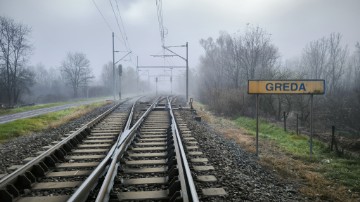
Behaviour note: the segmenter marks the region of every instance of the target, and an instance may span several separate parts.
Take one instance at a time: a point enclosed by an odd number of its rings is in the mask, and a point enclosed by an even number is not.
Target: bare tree
[[[346,64],[346,60],[348,55],[348,50],[347,46],[343,47],[342,48],[341,41],[342,35],[339,33],[331,33],[328,41],[329,49],[329,54],[328,71],[327,71],[329,83],[329,90],[330,94],[334,92],[338,86],[341,77],[344,73],[344,69]]]
[[[345,121],[347,125],[359,131],[360,131],[360,124],[359,126],[360,118],[360,79],[359,81],[360,75],[360,43],[358,42],[355,46],[355,50],[349,59],[349,67],[344,71],[347,71],[346,75],[344,80],[345,84],[342,89],[344,91],[348,94],[346,97],[342,96],[341,99],[345,99],[347,100],[347,104],[346,108],[348,109],[349,115]]]
[[[352,60],[354,71],[354,85],[355,89],[359,92],[359,103],[360,101],[360,79],[359,81],[360,75],[360,44],[358,41],[356,45],[355,44],[356,49],[353,56],[353,62]]]
[[[121,78],[121,89],[123,94],[128,94],[133,93],[137,91],[137,77],[135,68],[131,67],[126,67],[128,68],[123,68],[123,72]]]
[[[326,67],[328,59],[328,40],[324,37],[320,39],[312,42],[311,42],[305,47],[303,55],[303,62],[308,74],[308,77],[314,79],[325,79],[326,73]]]
[[[103,85],[110,94],[112,92],[113,84],[113,63],[111,62],[106,63],[108,64],[103,65],[101,74],[101,78]]]
[[[48,68],[40,63],[31,68],[34,69],[35,78],[34,76],[35,84],[31,88],[31,94],[26,97],[27,99],[37,103],[43,103],[60,101],[67,100],[72,94],[72,89],[69,90],[66,86],[65,81],[62,80],[59,69],[55,68]]]
[[[13,20],[5,17],[0,17],[0,81],[1,88],[4,92],[1,94],[5,95],[8,105],[12,106],[18,102],[20,97],[25,91],[29,91],[29,87],[35,82],[33,82],[34,74],[30,70],[26,68],[27,59],[31,51],[31,47],[28,43],[27,39],[30,33],[30,28],[22,24],[14,22]]]
[[[234,113],[234,109],[246,108],[244,105],[252,102],[246,94],[247,79],[263,78],[273,78],[277,72],[278,52],[277,48],[271,43],[270,36],[262,29],[256,26],[256,28],[249,26],[247,30],[242,34],[237,32],[233,37],[225,32],[221,32],[219,37],[214,41],[211,37],[206,40],[202,39],[200,42],[205,51],[205,55],[201,59],[199,75],[200,75],[199,92],[201,100],[220,113],[230,114]],[[269,97],[270,100],[264,100],[268,103],[272,104],[272,98]]]
[[[200,40],[200,43],[205,50],[206,55],[200,58],[201,62],[200,67],[201,76],[200,81],[201,79],[200,95],[203,101],[213,107],[216,105],[217,100],[212,98],[219,97],[219,92],[223,85],[222,82],[225,80],[223,76],[224,72],[222,70],[223,66],[219,64],[219,59],[220,53],[219,49],[213,39],[211,37],[205,40],[204,39]]]
[[[56,71],[52,69],[48,70],[41,62],[34,67],[35,77],[35,82],[36,82],[35,86],[44,93],[46,93],[49,91],[51,91],[52,83],[59,75],[58,75],[57,71]]]
[[[87,88],[88,86],[89,81],[94,78],[94,77],[90,68],[90,61],[87,59],[85,54],[76,52],[77,53],[68,53],[65,59],[64,59],[60,68],[61,73],[63,77],[67,84],[71,86],[73,90],[73,95],[75,98],[78,97],[78,92],[81,87],[83,87]]]
[[[240,77],[241,67],[237,59],[236,50],[236,41],[229,34],[225,32],[221,32],[219,37],[216,41],[218,48],[219,53],[218,58],[218,65],[221,66],[221,72],[225,78],[222,82],[224,86],[225,87],[230,89],[231,88],[236,88],[240,86]]]
[[[340,78],[344,75],[344,71],[348,55],[348,51],[347,46],[343,47],[341,43],[341,39],[342,37],[340,33],[331,33],[329,37],[327,38],[324,37],[318,40],[309,43],[304,49],[302,58],[303,60],[303,68],[306,70],[307,78],[316,79],[326,79],[328,87],[327,91],[332,95],[340,83]]]
[[[245,76],[245,80],[260,78],[264,79],[270,76],[268,74],[272,72],[272,69],[275,65],[278,59],[278,52],[277,48],[273,45],[271,43],[270,35],[264,30],[258,27],[255,28],[250,26],[243,36],[240,35],[237,40],[238,47],[237,52],[237,56],[244,70]]]
[[[315,117],[316,123],[322,126],[322,130],[326,130],[332,125],[350,131],[359,131],[360,109],[360,43],[356,43],[354,53],[349,57],[347,45],[343,45],[341,33],[331,33],[330,35],[311,42],[304,49],[302,55],[298,61],[286,64],[282,67],[279,62],[278,50],[271,42],[270,35],[260,28],[249,27],[244,33],[237,33],[232,36],[225,32],[221,32],[219,37],[215,40],[211,38],[199,41],[206,53],[200,58],[199,73],[197,79],[198,93],[200,100],[217,113],[228,115],[234,115],[241,114],[250,116],[254,114],[254,97],[246,94],[246,84],[249,79],[326,79],[326,92],[324,96],[315,96],[314,101]],[[309,112],[310,97],[301,95],[265,95],[261,97],[260,111],[264,115],[273,116],[280,120],[283,111],[290,113],[298,113],[301,123],[304,127],[309,124]]]

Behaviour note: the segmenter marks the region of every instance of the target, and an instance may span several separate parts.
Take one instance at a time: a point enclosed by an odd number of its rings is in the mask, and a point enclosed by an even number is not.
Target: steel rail
[[[189,197],[191,197],[188,193],[187,182],[186,178],[186,174],[182,159],[181,151],[179,145],[180,143],[181,145],[181,141],[178,140],[175,133],[176,133],[175,130],[176,130],[174,125],[173,122],[171,124],[172,134],[174,142],[174,146],[176,157],[177,164],[178,170],[179,173],[178,178],[180,182],[181,192],[181,196],[184,202],[189,202],[191,198]],[[171,118],[172,120],[172,117]]]
[[[104,175],[108,173],[109,173],[109,169],[111,168],[111,163],[113,160],[118,150],[118,146],[122,144],[123,142],[124,137],[130,129],[129,129],[132,119],[134,112],[135,104],[134,104],[131,109],[126,125],[123,132],[120,134],[116,142],[112,147],[104,159],[96,168],[90,175],[80,186],[72,195],[68,200],[69,201],[74,201],[79,202],[86,201],[90,193],[95,187],[98,183],[100,178],[105,176]],[[143,116],[142,116],[137,123],[138,123]]]
[[[110,150],[106,156],[99,164],[95,169],[80,186],[75,192],[68,200],[69,201],[75,201],[79,202],[82,201],[86,201],[90,193],[90,191],[94,189],[97,184],[99,178],[103,176],[106,171],[106,167],[107,167],[115,150],[116,146],[116,142]],[[133,112],[134,108],[136,102],[135,102],[132,107],[127,122],[132,119]],[[120,138],[120,133],[118,138],[118,142]],[[126,124],[125,128],[129,126]]]
[[[174,141],[175,141],[179,144],[177,144],[182,163],[181,166],[184,170],[184,175],[186,182],[184,186],[182,183],[182,194],[187,197],[187,200],[185,199],[184,201],[189,201],[198,202],[199,200],[196,190],[193,178],[192,177],[191,172],[188,161],[187,162],[186,154],[183,147],[182,142],[176,121],[176,120],[171,104],[171,99],[170,101],[168,97],[168,101],[169,109],[172,121],[172,128],[173,136],[175,136]],[[179,169],[179,173],[180,171],[182,169]]]
[[[98,122],[102,120],[102,119],[113,111],[118,107],[125,102],[129,100],[129,99],[124,100],[124,101],[117,104],[106,111],[91,121],[80,128],[64,139],[52,147],[33,159],[24,165],[2,179],[0,181],[0,190],[6,190],[6,188],[9,184],[13,184],[17,181],[19,176],[24,175],[36,165],[37,165],[42,162],[48,157],[52,156],[56,151],[62,148],[72,140],[83,133],[84,132],[88,130],[92,127]]]
[[[158,103],[160,99],[159,98],[155,100],[155,101],[139,119],[133,126],[133,127],[128,130],[124,131],[122,135],[121,136],[121,141],[118,142],[116,150],[111,163],[108,170],[103,183],[96,199],[96,202],[105,202],[109,201],[109,196],[113,186],[114,179],[117,174],[118,167],[120,166],[120,159],[126,150],[129,145],[128,143],[132,141],[135,136],[135,133],[140,126],[148,115],[157,104]]]

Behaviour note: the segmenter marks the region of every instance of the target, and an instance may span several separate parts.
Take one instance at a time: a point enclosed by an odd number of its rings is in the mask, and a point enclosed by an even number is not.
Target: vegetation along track
[[[26,159],[26,164],[19,167],[12,173],[0,180],[0,202],[15,201],[66,201],[74,191],[92,172],[95,168],[97,169],[105,164],[103,159],[107,157],[107,153],[112,150],[112,146],[124,128],[126,121],[129,116],[130,101],[125,101],[114,106],[87,124],[72,133],[65,136],[62,141],[56,142],[49,146],[47,150],[43,152],[39,152],[39,156]]]

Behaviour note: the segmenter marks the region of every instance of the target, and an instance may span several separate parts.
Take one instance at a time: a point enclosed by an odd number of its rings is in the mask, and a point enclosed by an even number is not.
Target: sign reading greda
[[[248,93],[251,94],[324,94],[325,92],[325,80],[249,80],[248,83]]]

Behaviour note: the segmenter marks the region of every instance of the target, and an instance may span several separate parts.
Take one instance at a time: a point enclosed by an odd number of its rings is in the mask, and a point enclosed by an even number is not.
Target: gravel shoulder
[[[244,150],[234,140],[227,138],[206,121],[198,122],[193,119],[194,114],[185,110],[181,112],[182,117],[187,120],[188,127],[192,130],[194,138],[199,142],[199,146],[206,155],[210,162],[215,168],[215,174],[220,186],[224,188],[228,195],[224,197],[216,199],[216,201],[309,201],[310,199],[298,192],[299,186],[289,180],[282,178],[274,171],[262,166],[259,162],[259,159],[255,155]]]
[[[259,158],[255,157],[257,160],[251,159],[257,164],[261,166],[265,170],[286,186],[291,185],[299,199],[295,200],[308,201],[359,201],[360,197],[359,192],[356,191],[356,185],[355,188],[347,187],[340,181],[334,178],[328,177],[329,172],[335,172],[337,170],[328,166],[335,166],[338,164],[329,164],[321,159],[318,161],[309,161],[286,151],[278,143],[267,138],[259,138]],[[255,136],[245,129],[241,128],[234,120],[220,116],[215,115],[206,109],[206,106],[196,103],[194,104],[198,114],[203,119],[201,124],[208,128],[223,139],[233,142],[245,152],[247,156],[252,156],[255,152]],[[344,163],[344,167],[339,167],[339,173],[334,173],[339,175],[347,170],[352,168],[353,164],[349,164],[349,168]],[[355,175],[357,173],[350,173],[346,176]],[[350,160],[350,163],[356,161]]]

